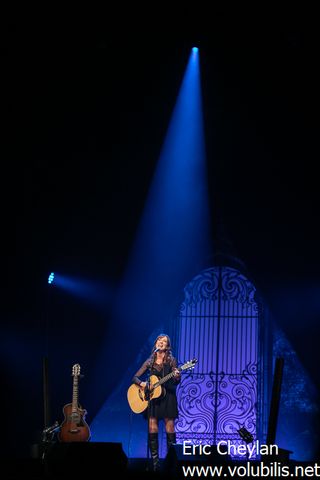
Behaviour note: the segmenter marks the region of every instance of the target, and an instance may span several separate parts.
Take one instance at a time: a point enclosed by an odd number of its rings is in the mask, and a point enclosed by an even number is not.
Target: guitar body
[[[63,410],[64,416],[64,420],[61,426],[60,431],[58,437],[60,442],[85,442],[89,440],[91,436],[90,429],[88,425],[85,420],[86,410],[82,409],[79,407],[74,411],[72,404],[71,403],[64,406]]]
[[[128,402],[131,409],[135,413],[141,413],[148,408],[148,401],[150,401],[166,394],[165,388],[160,386],[163,384],[175,375],[174,371],[163,377],[159,379],[156,375],[151,375],[149,381],[150,385],[148,389],[145,389],[136,384],[133,384],[128,388],[127,395]],[[183,365],[178,368],[179,372],[195,367],[193,366],[197,363],[197,359],[194,359],[187,362]]]
[[[127,397],[130,407],[134,413],[141,413],[148,408],[148,398],[151,400],[158,398],[162,395],[164,395],[164,389],[159,385],[155,387],[153,386],[159,382],[159,378],[155,375],[150,375],[150,380],[149,396],[147,391],[138,385],[133,383],[129,388],[127,392]]]

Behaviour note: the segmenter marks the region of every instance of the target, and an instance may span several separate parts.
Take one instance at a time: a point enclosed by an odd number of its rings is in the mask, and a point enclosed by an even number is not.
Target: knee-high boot
[[[153,466],[153,471],[159,470],[160,466],[159,455],[159,450],[158,433],[149,433],[149,446],[151,454]]]
[[[167,431],[166,435],[167,439],[167,453],[169,450],[171,445],[175,443],[176,443],[176,433],[172,432],[174,433],[168,433]]]

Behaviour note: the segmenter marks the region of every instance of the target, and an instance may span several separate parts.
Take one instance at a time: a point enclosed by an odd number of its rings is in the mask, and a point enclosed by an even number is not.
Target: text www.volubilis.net
[[[201,465],[188,466],[182,465],[183,477],[213,477],[217,478],[221,477],[226,479],[231,478],[240,478],[245,477],[260,478],[271,477],[278,478],[293,477],[300,478],[300,476],[314,477],[320,477],[320,465],[316,463],[312,465],[303,466],[299,465],[295,465],[293,469],[290,469],[288,465],[283,465],[279,462],[273,462],[266,464],[263,462],[253,465],[248,462],[246,465],[237,465],[233,466],[229,465],[214,465],[199,466]]]

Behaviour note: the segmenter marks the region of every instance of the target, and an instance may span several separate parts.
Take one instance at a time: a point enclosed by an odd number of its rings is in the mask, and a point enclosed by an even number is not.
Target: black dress
[[[168,418],[174,419],[178,417],[178,412],[176,392],[177,385],[180,381],[180,377],[177,379],[171,378],[162,385],[162,389],[165,393],[159,397],[150,401],[149,408],[149,416],[159,419]],[[150,359],[146,360],[140,369],[136,373],[133,378],[133,383],[139,384],[143,381],[139,378],[147,372],[150,375],[155,375],[160,379],[172,372],[177,366],[176,360],[172,357],[170,361],[161,365],[151,362]],[[148,408],[143,413],[146,419],[148,416]]]

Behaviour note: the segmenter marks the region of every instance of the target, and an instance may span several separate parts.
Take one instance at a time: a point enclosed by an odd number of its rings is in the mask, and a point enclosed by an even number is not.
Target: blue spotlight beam
[[[200,78],[199,56],[197,51],[192,50],[161,154],[148,197],[127,270],[119,294],[119,298],[115,313],[120,321],[125,323],[127,329],[144,329],[151,321],[152,327],[167,318],[172,312],[172,306],[188,278],[204,266],[205,260],[210,253],[210,235],[205,156]]]
[[[101,352],[100,365],[112,365],[116,356],[118,374],[136,361],[135,356],[151,333],[167,325],[177,312],[176,308],[183,299],[183,290],[185,285],[198,271],[203,269],[208,256],[211,252],[205,154],[201,100],[199,57],[197,52],[192,51],[153,180],[125,274],[118,289],[111,314],[112,318],[106,341],[106,348]],[[117,401],[117,412],[121,412],[122,427],[117,420],[117,431],[130,431],[130,419],[127,405],[122,406]],[[101,441],[101,412],[95,424],[93,434],[97,433],[96,440]],[[103,433],[104,441],[117,441],[117,432],[109,428],[109,433]],[[102,383],[97,372],[96,383]],[[113,419],[117,418],[115,411],[111,411]]]
[[[106,282],[102,283],[95,280],[86,279],[64,275],[57,273],[58,274],[51,273],[48,280],[48,283],[52,283],[54,277],[54,283],[56,287],[67,292],[71,295],[77,297],[82,301],[85,301],[95,307],[104,310],[104,311],[109,310],[114,291],[114,286]]]

